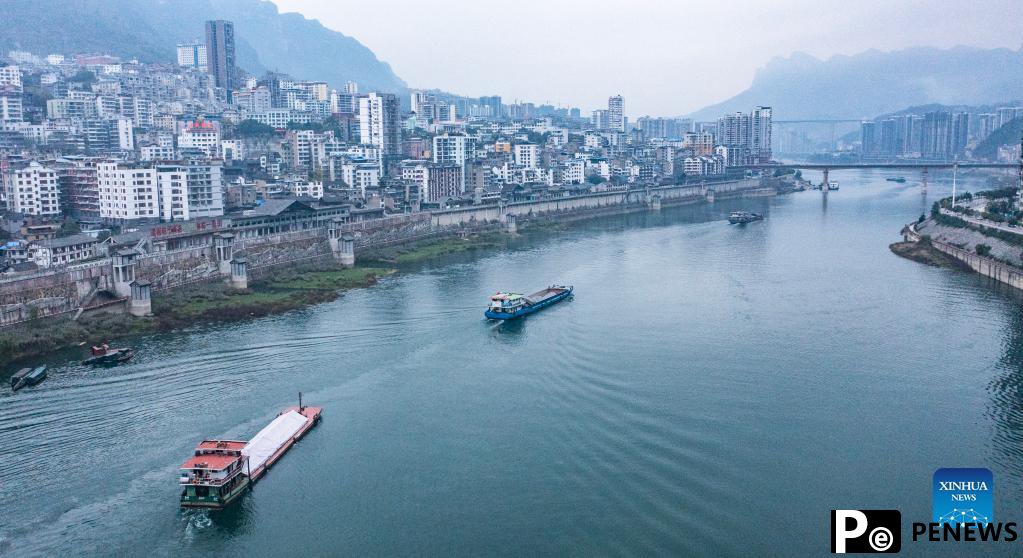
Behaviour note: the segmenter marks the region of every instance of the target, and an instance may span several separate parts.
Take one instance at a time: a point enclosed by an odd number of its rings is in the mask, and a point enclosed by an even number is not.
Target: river
[[[52,355],[49,380],[16,393],[0,392],[0,555],[488,555],[817,555],[829,552],[829,511],[834,508],[901,509],[904,523],[930,520],[931,474],[940,467],[990,467],[994,472],[996,521],[1021,520],[1023,416],[1023,314],[1019,295],[975,275],[913,263],[888,252],[901,227],[949,191],[948,177],[934,172],[926,195],[915,182],[887,183],[879,172],[834,172],[842,187],[824,202],[819,192],[673,208],[575,223],[562,232],[526,235],[513,249],[444,257],[328,303],[278,316],[132,339],[139,355],[127,366],[91,370],[76,364],[77,352]],[[230,510],[214,513],[178,509],[177,467],[203,437],[249,437],[298,397],[324,408],[324,420]],[[481,318],[487,295],[499,289],[529,290],[557,282],[575,285],[576,297],[518,322],[496,325]],[[766,221],[731,227],[722,219],[738,207],[765,213]],[[905,534],[902,553],[963,552],[963,546],[911,544]],[[961,187],[983,188],[975,174],[961,179]]]

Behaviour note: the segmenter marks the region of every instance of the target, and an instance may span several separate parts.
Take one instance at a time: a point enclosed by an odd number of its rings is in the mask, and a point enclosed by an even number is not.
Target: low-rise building
[[[58,266],[64,266],[93,258],[97,255],[96,247],[98,243],[96,238],[86,234],[79,234],[70,236],[37,241],[29,244],[29,259],[36,263],[40,268],[48,268]]]

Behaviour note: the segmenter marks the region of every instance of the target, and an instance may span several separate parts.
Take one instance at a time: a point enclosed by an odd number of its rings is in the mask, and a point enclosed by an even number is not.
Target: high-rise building
[[[727,148],[727,163],[730,167],[744,164],[749,153],[749,147],[751,143],[750,116],[737,111],[736,113],[719,118],[717,129],[718,138],[718,144]]]
[[[958,159],[964,156],[969,137],[969,113],[963,112],[953,114],[952,119],[952,127],[950,137],[949,155],[953,158]]]
[[[608,98],[608,119],[609,129],[613,131],[622,132],[626,131],[625,130],[624,103],[622,95],[617,95]]]
[[[992,132],[1000,127],[998,115],[993,113],[987,113],[978,115],[978,124],[977,139],[982,141],[989,136]]]
[[[479,98],[479,104],[483,107],[487,107],[489,113],[489,117],[496,119],[502,118],[504,114],[503,115],[502,97],[494,95],[496,96],[484,96]]]
[[[400,154],[401,133],[400,128],[400,109],[397,97],[393,94],[373,92],[366,96],[359,98],[359,110],[360,138],[362,143],[378,147],[383,157],[392,157]]]
[[[604,109],[598,109],[591,112],[591,125],[596,130],[606,130],[610,129],[609,111]]]
[[[177,62],[179,66],[204,71],[208,70],[208,64],[207,49],[206,45],[199,42],[191,43],[179,43],[177,46]]]
[[[231,91],[237,86],[236,79],[235,36],[233,23],[225,20],[211,20],[206,22],[206,50],[208,61],[208,71],[213,77],[216,86],[226,89],[230,99]]]
[[[475,150],[475,138],[462,134],[444,134],[433,137],[433,161],[436,163],[455,164],[463,168],[462,179],[464,180],[466,176],[466,165],[471,159],[472,155]],[[462,192],[464,192],[464,184],[462,184]]]
[[[861,156],[865,158],[872,158],[878,156],[879,152],[879,144],[877,134],[877,124],[872,121],[861,122]]]
[[[921,154],[924,159],[944,160],[949,157],[952,143],[953,121],[951,113],[943,111],[934,111],[924,115]]]
[[[763,164],[771,161],[772,155],[772,111],[771,107],[761,106],[755,107],[750,117],[751,121],[751,144],[750,146],[751,154],[757,158],[757,162]]]

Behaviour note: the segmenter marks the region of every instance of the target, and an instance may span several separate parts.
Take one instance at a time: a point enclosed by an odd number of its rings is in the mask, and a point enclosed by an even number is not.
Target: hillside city
[[[407,96],[391,92],[362,91],[354,80],[335,90],[325,82],[298,80],[274,71],[253,77],[235,64],[235,28],[231,21],[207,21],[204,39],[177,45],[177,64],[145,64],[104,54],[7,52],[7,65],[0,67],[0,170],[5,211],[1,260],[5,274],[17,274],[104,257],[117,247],[157,250],[147,239],[198,230],[230,228],[236,223],[281,220],[290,199],[315,214],[352,221],[463,206],[546,199],[590,193],[743,176],[747,166],[772,162],[772,109],[762,105],[706,123],[678,117],[641,117],[630,123],[622,95],[609,96],[607,105],[584,116],[582,110],[521,102],[506,104],[499,95],[471,99],[435,91],[413,90]],[[937,111],[862,122],[859,156],[866,160],[910,158],[945,160],[968,158],[971,147],[1023,115],[1022,107],[1003,107],[988,115]],[[1017,160],[1019,145],[1008,141],[998,158]]]

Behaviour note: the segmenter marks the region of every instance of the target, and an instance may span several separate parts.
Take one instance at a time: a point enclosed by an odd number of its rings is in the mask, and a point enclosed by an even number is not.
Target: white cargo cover
[[[307,418],[293,410],[280,415],[253,437],[242,450],[242,454],[248,457],[249,461],[248,468],[254,473],[259,468],[282,446],[289,440],[296,435],[306,422]]]

